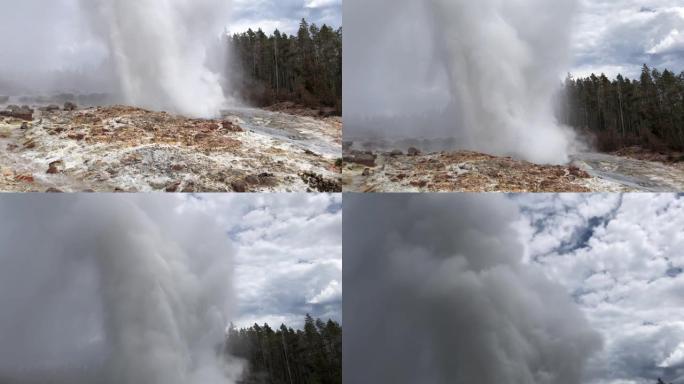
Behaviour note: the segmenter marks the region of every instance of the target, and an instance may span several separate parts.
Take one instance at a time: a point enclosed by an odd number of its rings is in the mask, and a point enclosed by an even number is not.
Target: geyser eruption
[[[0,378],[6,377],[15,382],[58,382],[151,383],[234,383],[241,370],[238,363],[219,353],[225,332],[231,299],[231,250],[226,243],[226,237],[212,219],[198,213],[178,212],[179,200],[173,197],[68,196],[53,198],[34,196],[17,196],[0,199],[0,243],[4,245],[0,258],[0,357]]]
[[[507,197],[474,195],[371,196],[351,195],[345,200],[344,241],[344,312],[355,314],[345,319],[346,332],[343,345],[345,381],[376,383],[470,383],[578,384],[582,382],[583,370],[588,357],[602,342],[563,288],[549,281],[539,270],[522,262],[523,248],[512,225],[519,217],[517,208]]]
[[[431,0],[436,22],[436,34],[442,38],[438,49],[446,64],[456,121],[453,127],[464,134],[465,143],[475,149],[506,155],[514,154],[536,162],[562,163],[567,161],[572,138],[568,130],[560,126],[554,116],[553,101],[568,57],[570,30],[576,0],[487,0],[477,1]]]
[[[428,0],[420,2],[409,0],[344,0],[347,27],[345,31],[345,140],[391,141],[400,144],[407,141],[428,151],[461,149],[475,150],[497,155],[511,155],[535,162],[550,163],[565,163],[574,145],[572,132],[557,123],[553,112],[554,97],[560,86],[568,58],[572,17],[577,0]]]
[[[211,57],[217,55],[216,50],[223,49],[218,43],[229,19],[230,0],[81,0],[81,4],[96,31],[106,44],[120,84],[120,90],[125,102],[138,106],[171,111],[194,117],[210,117],[218,115],[226,100],[221,84],[225,82],[221,73],[210,65]]]

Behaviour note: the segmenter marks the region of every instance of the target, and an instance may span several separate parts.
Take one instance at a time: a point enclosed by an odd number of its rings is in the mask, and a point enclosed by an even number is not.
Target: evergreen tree
[[[267,324],[260,326],[256,324],[250,328],[237,330],[232,324],[229,329],[224,349],[225,353],[247,360],[247,372],[240,383],[250,384],[342,384],[342,330],[339,324],[329,319],[327,323],[306,315],[304,329],[296,331],[283,325],[275,331]]]
[[[238,73],[237,82],[233,85],[245,99],[259,106],[265,106],[284,101],[290,101],[311,108],[326,108],[337,114],[341,114],[342,100],[342,29],[335,30],[326,25],[320,27],[302,19],[296,36],[289,36],[277,30],[268,37],[261,29],[256,32],[251,30],[231,36],[228,41],[233,57],[228,71]]]
[[[603,74],[597,76],[593,74],[587,78],[577,79],[568,76],[563,85],[563,97],[562,109],[559,113],[559,119],[565,124],[590,133],[596,137],[599,149],[612,150],[637,145],[651,150],[660,151],[671,150],[684,151],[684,73],[677,75],[669,70],[660,71],[644,65],[638,80],[632,80],[619,75],[612,81]]]

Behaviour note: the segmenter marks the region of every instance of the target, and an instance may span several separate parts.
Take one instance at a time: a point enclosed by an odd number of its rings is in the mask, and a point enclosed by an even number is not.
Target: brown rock
[[[62,160],[58,160],[50,163],[47,172],[47,174],[55,174],[62,173],[64,170],[64,163]]]
[[[569,171],[570,175],[571,175],[578,178],[591,178],[591,175],[585,171],[575,166],[571,166],[570,168],[569,166]]]
[[[0,111],[0,116],[10,117],[27,121],[33,121],[33,112],[35,111],[27,106],[21,106],[21,107],[14,105],[9,105],[4,111]]]
[[[180,187],[181,183],[179,180],[178,182],[174,182],[168,185],[167,186],[165,190],[167,192],[172,193],[177,192]]]
[[[371,174],[371,172],[369,168],[365,168],[363,172],[362,171],[362,176],[367,177],[369,177]]]
[[[68,138],[73,140],[80,141],[84,139],[85,138],[85,134],[81,133],[70,133],[68,136]]]
[[[44,192],[49,193],[65,193],[61,190],[53,187],[49,188]]]
[[[75,103],[71,102],[65,102],[64,104],[64,108],[62,108],[66,111],[74,111],[77,109],[77,105]]]
[[[407,152],[408,154],[408,156],[417,156],[421,155],[421,151],[418,149],[414,147],[410,147]]]
[[[21,174],[23,175],[19,175],[15,176],[15,181],[30,183],[32,183],[35,181],[33,175],[29,174]]]
[[[352,151],[343,157],[343,161],[347,163],[353,163],[363,165],[371,168],[376,166],[376,162],[377,156],[371,152]]]
[[[231,182],[231,186],[234,192],[243,193],[247,192],[247,186],[245,182],[243,181],[239,181],[239,180],[232,183]]]

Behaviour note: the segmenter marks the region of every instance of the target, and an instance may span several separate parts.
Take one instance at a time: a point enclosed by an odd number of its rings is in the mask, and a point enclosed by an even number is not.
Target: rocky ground
[[[75,104],[68,103],[61,107],[54,105],[36,109],[12,106],[0,111],[0,191],[51,191],[76,192],[81,191],[114,192],[156,191],[177,192],[285,192],[308,191],[341,192],[341,172],[340,168],[342,125],[340,118],[299,116],[277,112],[249,109],[226,114],[225,118],[212,120],[193,119],[126,106],[114,106],[79,109]],[[280,122],[287,122],[287,127],[280,129]]]
[[[559,166],[539,165],[507,157],[498,157],[469,151],[441,152],[425,154],[414,148],[407,151],[378,152],[353,150],[347,142],[343,159],[343,186],[345,191],[366,192],[581,192],[604,191],[629,191],[633,189],[621,184],[595,177],[579,166]]]

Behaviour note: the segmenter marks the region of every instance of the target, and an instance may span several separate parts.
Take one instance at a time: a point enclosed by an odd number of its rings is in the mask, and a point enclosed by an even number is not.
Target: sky
[[[293,328],[301,328],[305,315],[341,321],[341,196],[324,194],[260,195],[20,195],[5,195],[0,200],[0,381],[7,376],[45,382],[45,376],[56,382],[94,382],[91,376],[113,382],[226,382],[207,378],[240,374],[235,361],[216,357],[215,346],[224,340],[230,321],[239,327],[268,322],[275,328],[283,323]]]
[[[326,24],[335,28],[342,27],[342,0],[234,0],[234,20],[229,27],[231,32],[242,32],[250,28],[254,30],[261,28],[267,33],[271,33],[277,28],[282,32],[295,35],[301,19],[304,18],[319,25]]]
[[[549,278],[562,284],[588,318],[591,326],[603,335],[604,347],[590,362],[588,372],[590,383],[624,384],[633,383],[653,383],[659,375],[668,382],[684,383],[684,273],[684,197],[671,195],[632,194],[622,195],[613,194],[595,195],[563,195],[522,195],[512,198],[521,206],[522,213],[519,226],[522,242],[525,246],[525,263],[540,266]]]
[[[79,12],[79,0],[56,0],[47,2],[42,0],[0,0],[0,5],[4,11],[0,13],[0,35],[5,36],[14,36],[0,42],[0,47],[6,60],[0,60],[0,90],[2,89],[3,75],[24,71],[30,72],[34,77],[45,71],[83,71],[97,67],[107,52]],[[286,33],[296,33],[300,20],[304,18],[319,25],[326,23],[336,28],[342,27],[342,0],[233,0],[231,20],[226,20],[226,27],[231,33],[244,32],[249,28],[256,29],[261,28],[267,33],[272,33],[277,28]],[[63,80],[62,88],[69,87],[69,82],[96,83],[94,88],[102,87],[102,80],[74,76]],[[58,82],[54,73],[46,78],[40,77],[37,82]]]
[[[277,326],[282,323],[294,327],[301,327],[306,313],[325,320],[331,319],[342,322],[342,204],[341,195],[313,194],[253,195],[249,198],[225,195],[217,196],[191,202],[192,207],[213,212],[218,215],[219,221],[236,247],[235,264],[236,291],[238,307],[234,324],[240,327],[266,323]]]
[[[632,78],[638,75],[643,64],[662,69],[667,68],[677,73],[684,71],[684,6],[680,0],[580,0],[580,8],[576,18],[572,45],[573,57],[571,72],[578,76],[604,72],[611,77],[620,72]]]
[[[408,383],[496,382],[574,384],[654,384],[659,376],[668,383],[684,384],[684,196],[665,194],[530,194],[516,195],[478,194],[416,195],[345,195],[344,246],[344,312],[355,314],[345,320],[345,375],[353,381]]]

